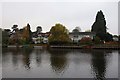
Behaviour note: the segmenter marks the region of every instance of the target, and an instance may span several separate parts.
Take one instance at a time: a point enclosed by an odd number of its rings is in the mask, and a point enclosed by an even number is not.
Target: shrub
[[[89,37],[84,37],[78,42],[81,44],[91,45],[92,43],[92,39]]]

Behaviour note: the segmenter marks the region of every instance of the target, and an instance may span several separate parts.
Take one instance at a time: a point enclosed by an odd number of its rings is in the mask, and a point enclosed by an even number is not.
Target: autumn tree
[[[65,26],[64,26],[61,24],[55,24],[57,25],[53,26],[52,27],[50,30],[51,35],[49,37],[49,43],[52,44],[57,45],[70,43],[69,42],[72,40],[69,38],[68,31]]]
[[[32,35],[30,28],[30,26],[31,25],[27,24],[28,25],[23,28],[23,33],[22,37],[23,39],[22,40],[24,44],[27,44],[31,42],[32,40],[31,41]]]

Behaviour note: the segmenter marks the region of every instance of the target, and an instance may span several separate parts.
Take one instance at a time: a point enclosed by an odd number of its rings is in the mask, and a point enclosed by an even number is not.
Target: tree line
[[[27,26],[26,26],[22,29],[18,29],[18,25],[13,25],[12,30],[12,32],[9,30],[11,29],[8,29],[2,30],[2,43],[6,45],[15,43],[18,44],[31,44],[32,42],[32,32],[30,28],[30,26],[28,23]],[[91,44],[91,41],[94,41],[96,44],[99,43],[106,41],[105,42],[113,41],[113,35],[108,32],[107,31],[108,27],[107,29],[106,22],[103,12],[100,10],[101,11],[97,11],[99,12],[97,13],[95,21],[91,27],[91,32],[95,32],[96,33],[96,37],[95,35],[93,40],[86,38],[82,39],[83,42],[90,42]],[[68,44],[72,41],[71,40],[69,37],[69,32],[68,30],[64,25],[60,24],[55,24],[55,25],[51,27],[50,32],[51,34],[48,39],[50,45],[51,44]],[[11,36],[10,38],[9,31],[10,32],[16,36]],[[118,36],[119,38],[120,41],[120,36]],[[18,34],[21,33],[21,35]]]

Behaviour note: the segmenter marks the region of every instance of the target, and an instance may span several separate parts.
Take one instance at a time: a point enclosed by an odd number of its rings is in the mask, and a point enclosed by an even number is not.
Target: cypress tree
[[[103,13],[100,9],[100,12],[99,10],[96,16],[96,19],[93,25],[92,26],[92,30],[91,31],[98,33],[106,33],[107,31],[106,32],[107,27],[106,26],[106,21],[104,17]]]
[[[113,39],[112,35],[107,32],[106,21],[103,13],[100,9],[100,11],[97,12],[99,13],[97,13],[95,22],[93,23],[91,31],[96,33],[96,36],[100,38],[101,40],[106,41],[112,41],[113,40],[112,37]]]

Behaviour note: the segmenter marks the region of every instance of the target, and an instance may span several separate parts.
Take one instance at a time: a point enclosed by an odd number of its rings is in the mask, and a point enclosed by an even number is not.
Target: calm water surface
[[[11,48],[7,49],[8,48],[4,49],[3,50],[3,57],[2,59],[3,63],[2,67],[3,72],[2,77],[5,78],[117,78],[118,76],[118,51],[108,50],[88,50],[70,49],[31,49],[15,49]]]

